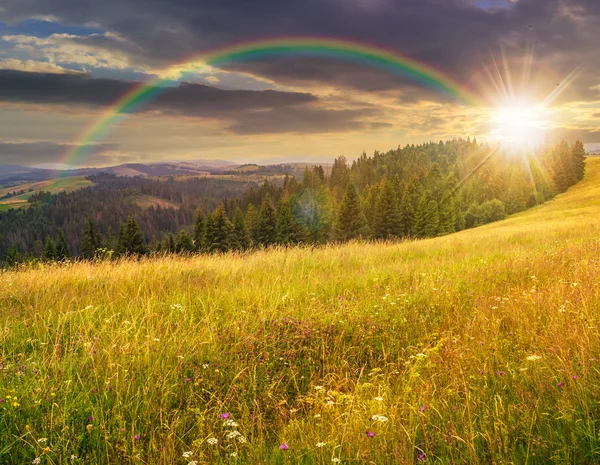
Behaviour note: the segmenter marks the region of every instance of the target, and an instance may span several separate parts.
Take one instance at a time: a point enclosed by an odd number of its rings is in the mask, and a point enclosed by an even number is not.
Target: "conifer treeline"
[[[386,240],[390,239],[435,237],[498,220],[548,200],[583,178],[585,166],[585,149],[579,140],[570,147],[565,141],[527,153],[516,150],[500,150],[487,160],[492,148],[470,140],[459,140],[408,146],[369,157],[365,154],[350,164],[342,157],[336,159],[328,175],[321,166],[305,169],[301,182],[287,175],[282,185],[271,182],[249,189],[238,198],[225,201],[210,213],[198,208],[193,223],[177,231],[146,242],[143,232],[134,218],[130,217],[121,226],[117,237],[102,235],[92,219],[88,217],[81,241],[81,255],[86,258],[97,256],[145,255],[150,252],[173,253],[211,253],[279,245],[312,244],[359,239]],[[63,233],[59,232],[57,239],[47,238],[40,258],[47,260],[59,260],[69,257],[69,249]],[[12,246],[5,259],[9,266],[21,260],[21,251]]]

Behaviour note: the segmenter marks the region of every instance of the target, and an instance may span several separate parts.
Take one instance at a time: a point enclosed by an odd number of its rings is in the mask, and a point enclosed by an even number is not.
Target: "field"
[[[91,181],[86,180],[84,176],[76,176],[72,177],[60,178],[50,180],[32,183],[25,183],[6,188],[0,187],[0,197],[10,192],[19,191],[24,190],[24,194],[0,200],[0,211],[4,211],[11,208],[16,208],[28,206],[28,200],[32,194],[42,191],[46,192],[55,193],[66,191],[69,192],[85,187],[93,185]]]
[[[444,463],[496,464],[599,463],[600,451],[600,159],[589,159],[587,179],[551,202],[498,223],[436,239],[396,244],[355,243],[316,249],[273,250],[247,254],[40,267],[0,275],[0,463],[30,463],[39,456],[41,463],[171,464],[204,463],[360,463],[383,464]]]

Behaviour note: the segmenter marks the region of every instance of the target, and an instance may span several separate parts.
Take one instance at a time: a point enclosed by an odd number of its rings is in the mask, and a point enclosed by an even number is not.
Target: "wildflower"
[[[187,452],[183,452],[182,457],[188,459],[186,458],[190,458],[193,454],[193,452],[191,451],[185,451]]]
[[[339,463],[342,461],[339,458],[335,457],[331,459],[332,463]]]
[[[223,413],[220,415],[221,419],[229,419],[230,417],[230,413]]]
[[[558,383],[557,382],[557,387],[559,387],[559,388],[563,386],[563,382],[562,381]]]
[[[218,439],[213,437],[207,439],[207,443],[211,445],[215,445],[218,444]]]
[[[526,358],[529,361],[536,361],[541,359],[543,357],[536,355],[531,355]]]
[[[419,410],[421,411],[419,412],[426,412],[424,411],[428,408],[427,407],[426,405],[422,405]]]
[[[134,434],[134,439],[135,441],[139,441],[141,438],[142,437],[138,434],[136,434],[135,436]]]
[[[372,431],[366,431],[366,435],[371,438],[375,436],[375,433]]]
[[[317,448],[321,448],[325,446],[325,443],[323,442],[318,442],[316,445]]]
[[[183,380],[186,382],[190,382],[192,379],[193,378],[187,377]]]
[[[33,462],[31,463],[36,465],[41,463],[41,459],[38,457],[36,458],[32,461]]]
[[[375,397],[374,400],[380,402],[382,402],[384,400],[383,397]]]
[[[376,414],[371,417],[371,420],[379,422],[384,423],[388,421],[388,418],[385,416]]]
[[[229,439],[233,439],[237,437],[241,436],[241,432],[240,434],[239,431],[229,431],[231,432],[227,433],[227,438]]]
[[[235,428],[239,426],[239,424],[233,420],[231,419],[229,419],[224,422],[224,426],[229,427]]]
[[[94,418],[93,416],[89,416],[88,419],[89,422],[93,422]]]
[[[501,376],[502,376],[506,373],[503,371],[498,371],[498,373],[497,374]]]
[[[321,414],[315,414],[313,418],[315,418],[316,419],[321,417]]]
[[[239,435],[237,438],[238,442],[243,444],[247,443],[247,439],[242,435]]]
[[[574,375],[573,374],[572,379],[576,380],[577,378],[578,380],[578,376]]]
[[[289,449],[289,445],[285,442],[282,442],[280,446],[279,445],[279,449],[283,451],[287,451]]]
[[[72,461],[75,461],[77,458],[78,457],[74,454],[73,453],[70,457],[71,462]]]
[[[424,462],[426,459],[426,454],[423,452],[419,454],[418,457],[417,457],[420,462]]]
[[[197,465],[197,461],[189,461],[187,465]]]
[[[42,438],[38,439],[39,444],[40,443],[44,443],[47,442],[47,438]]]
[[[319,391],[323,389],[323,386],[316,386],[314,387],[315,391]]]

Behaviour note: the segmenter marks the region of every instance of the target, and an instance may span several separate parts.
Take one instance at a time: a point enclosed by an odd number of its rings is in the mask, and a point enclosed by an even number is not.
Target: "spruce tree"
[[[289,200],[284,198],[278,203],[276,211],[276,224],[275,231],[277,244],[286,245],[299,243],[300,238],[299,229],[293,217]]]
[[[456,208],[454,201],[451,199],[447,199],[439,204],[439,224],[438,235],[444,235],[451,234],[455,232],[455,227],[457,219]]]
[[[439,227],[439,216],[438,205],[436,201],[431,199],[427,193],[426,193],[421,196],[415,217],[415,235],[420,238],[432,237],[437,235]]]
[[[88,216],[85,230],[84,231],[81,245],[81,249],[83,257],[89,259],[94,258],[95,254],[98,249],[102,247],[102,237],[100,233],[99,233],[95,224],[90,216]]]
[[[70,258],[70,254],[68,246],[63,230],[59,228],[58,235],[56,245],[56,254],[57,260],[62,261],[66,260]]]
[[[194,232],[193,239],[196,250],[200,251],[204,249],[205,231],[206,221],[203,213],[201,208],[198,208],[196,214],[194,225]]]
[[[182,229],[177,235],[176,243],[175,247],[177,253],[185,254],[189,254],[195,250],[195,246],[192,238],[189,233],[186,229]]]
[[[207,250],[210,252],[225,252],[231,249],[233,234],[233,225],[226,216],[224,210],[223,205],[220,205],[208,218],[206,222],[206,235],[205,237]]]
[[[12,244],[8,249],[6,259],[6,265],[12,268],[17,267],[19,263],[21,263],[22,259],[19,250],[16,245]]]
[[[276,243],[276,223],[275,212],[272,205],[270,196],[265,196],[263,199],[255,227],[254,238],[258,245],[268,246]]]
[[[54,242],[50,236],[47,236],[46,239],[43,252],[42,257],[43,260],[48,262],[55,261],[57,258],[57,251]]]
[[[335,235],[338,240],[345,241],[359,238],[366,237],[367,233],[367,227],[366,220],[361,207],[361,203],[356,186],[352,183],[348,183],[345,192],[337,217],[335,227]]]
[[[233,219],[233,229],[232,248],[235,250],[239,250],[241,251],[246,250],[250,247],[251,243],[249,232],[247,231],[245,219],[242,210],[238,206],[235,211]]]
[[[401,236],[401,220],[396,198],[396,194],[390,181],[385,180],[380,190],[379,197],[376,204],[376,209],[374,215],[374,227],[373,229],[374,237],[378,239],[388,239]]]
[[[249,204],[247,208],[245,219],[245,225],[250,237],[251,242],[254,243],[256,242],[255,237],[256,227],[258,220],[258,212],[253,204]]]
[[[166,238],[165,241],[165,252],[170,253],[175,253],[176,251],[176,246],[175,239],[172,233],[169,233]]]
[[[134,218],[131,215],[125,225],[121,225],[118,240],[117,250],[119,254],[126,255],[132,254],[133,255],[144,255],[148,253],[148,247],[144,240],[142,232],[138,224]]]
[[[584,177],[585,173],[585,162],[586,152],[583,143],[578,139],[571,148],[571,156],[573,168],[575,182],[581,181]]]

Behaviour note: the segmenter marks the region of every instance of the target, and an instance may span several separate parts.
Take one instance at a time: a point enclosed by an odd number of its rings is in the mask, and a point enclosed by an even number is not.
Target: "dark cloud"
[[[78,146],[74,144],[61,143],[57,143],[46,141],[20,142],[6,142],[0,141],[0,164],[23,164],[32,165],[41,163],[45,163],[59,159]],[[118,155],[110,156],[107,154],[118,149],[117,144],[94,144],[90,151],[92,153],[90,161],[105,161],[119,158]]]
[[[96,23],[120,36],[80,39],[108,49],[126,51],[136,62],[166,65],[211,48],[259,37],[287,35],[320,35],[349,38],[381,44],[432,65],[464,82],[494,54],[499,56],[501,44],[507,54],[522,54],[526,46],[535,44],[536,60],[547,62],[561,75],[565,75],[582,62],[592,63],[582,77],[579,86],[584,94],[596,83],[600,64],[596,30],[600,13],[600,3],[596,0],[522,0],[504,3],[502,8],[483,8],[476,5],[485,3],[468,0],[237,0],[107,0],[100,2],[93,0],[4,0],[3,16],[14,21],[35,16],[52,15],[67,24],[83,24]],[[316,64],[311,60],[297,59],[298,64],[290,68],[289,60],[275,60],[271,63],[249,63],[244,67],[258,74],[289,79],[324,81],[333,75],[341,84],[369,91],[405,86],[406,81],[379,72],[342,74],[344,68],[332,61]]]
[[[370,123],[362,122],[363,117],[376,117],[377,112],[373,107],[348,110],[335,110],[324,107],[316,96],[307,93],[285,92],[270,90],[259,91],[237,90],[225,90],[200,84],[180,83],[175,86],[158,90],[157,96],[149,101],[143,101],[141,106],[134,105],[126,111],[158,112],[170,116],[201,117],[221,120],[232,132],[241,134],[260,133],[308,133],[342,132],[373,127]],[[80,105],[94,107],[104,107],[113,105],[119,97],[126,94],[136,87],[133,83],[109,79],[93,78],[87,75],[33,73],[10,70],[0,70],[0,102],[58,105]]]

